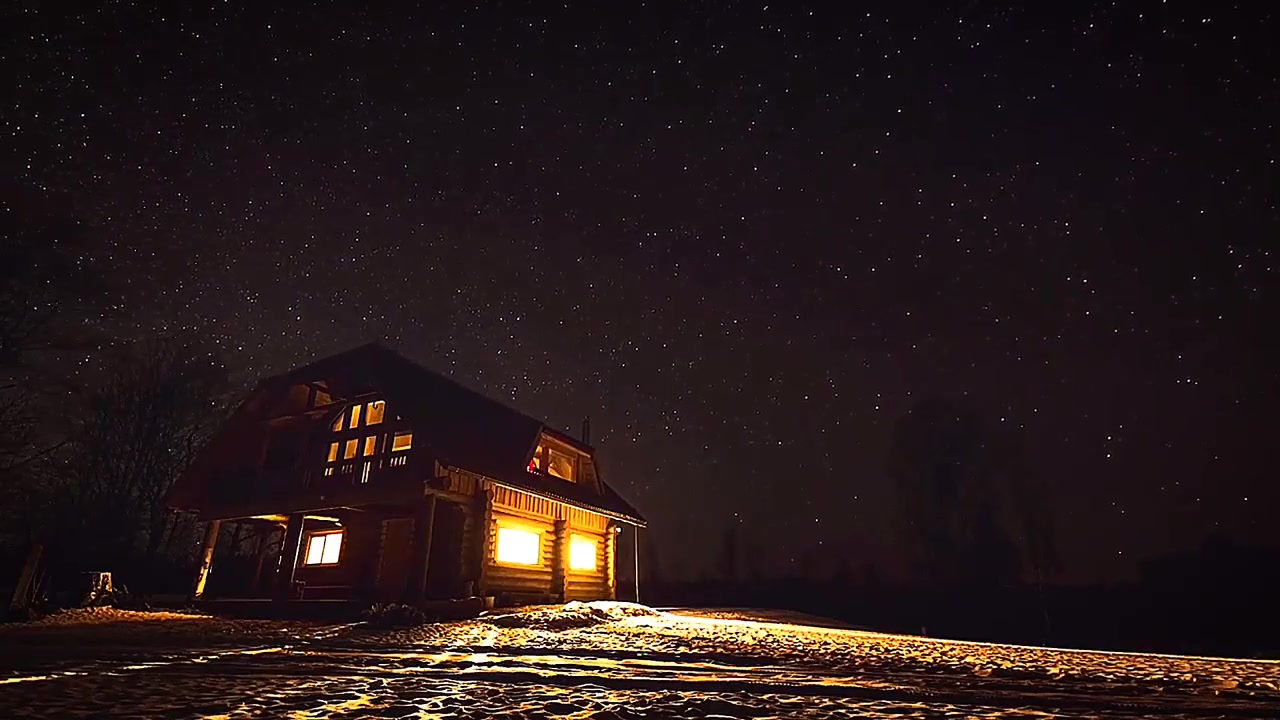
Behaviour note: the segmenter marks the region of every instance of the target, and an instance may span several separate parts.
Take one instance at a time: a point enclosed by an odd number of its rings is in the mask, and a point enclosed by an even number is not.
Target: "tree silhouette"
[[[942,584],[968,583],[1007,584],[1018,580],[1027,566],[1041,583],[1056,570],[1057,558],[1043,488],[1030,472],[1020,437],[1012,432],[991,429],[965,401],[931,394],[918,401],[894,426],[888,460],[888,472],[894,483],[900,533],[917,575]]]

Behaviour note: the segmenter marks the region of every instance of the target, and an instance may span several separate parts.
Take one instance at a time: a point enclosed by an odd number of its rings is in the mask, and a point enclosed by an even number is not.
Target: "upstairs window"
[[[547,469],[550,474],[565,480],[573,481],[575,477],[574,473],[575,467],[575,459],[571,456],[567,454],[559,452],[552,448],[548,448],[548,456]]]
[[[385,415],[385,401],[378,400],[366,404],[365,423],[366,427],[382,423]]]
[[[330,427],[335,436],[331,438],[326,451],[323,477],[350,476],[354,482],[367,483],[379,468],[399,468],[407,465],[412,444],[412,433],[404,428],[402,417],[387,412],[386,401],[380,399],[350,406],[342,410],[333,421]]]
[[[309,537],[304,564],[308,566],[329,565],[335,565],[339,562],[343,540],[343,530],[313,534]]]

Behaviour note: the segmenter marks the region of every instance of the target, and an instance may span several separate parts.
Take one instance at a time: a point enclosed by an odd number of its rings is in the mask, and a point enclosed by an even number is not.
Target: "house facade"
[[[618,536],[624,526],[643,527],[642,516],[604,482],[592,446],[428,370],[379,345],[366,345],[261,382],[201,451],[167,497],[170,507],[194,513],[208,525],[193,596],[204,598],[222,524],[236,523],[236,538],[256,542],[257,564],[241,583],[240,595],[283,599],[340,599],[418,603],[465,597],[493,597],[499,604],[616,598]]]

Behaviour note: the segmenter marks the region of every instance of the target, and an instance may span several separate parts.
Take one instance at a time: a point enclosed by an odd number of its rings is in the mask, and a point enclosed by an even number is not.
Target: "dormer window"
[[[547,469],[548,473],[559,478],[570,481],[574,480],[575,459],[567,454],[559,452],[552,448],[548,448],[548,456]]]
[[[561,444],[544,436],[543,441],[538,444],[527,468],[530,473],[546,473],[555,477],[572,482],[576,481],[578,456],[569,446]]]

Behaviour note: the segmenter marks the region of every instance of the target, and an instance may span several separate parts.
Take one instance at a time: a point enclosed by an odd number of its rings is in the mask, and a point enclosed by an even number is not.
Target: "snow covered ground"
[[[628,604],[576,604],[499,613],[478,620],[387,631],[360,625],[323,625],[178,616],[67,619],[0,628],[0,718],[163,717],[682,718],[855,717],[878,718],[1280,717],[1280,662],[1073,651],[947,641],[799,624],[805,618],[752,611],[663,613]]]

